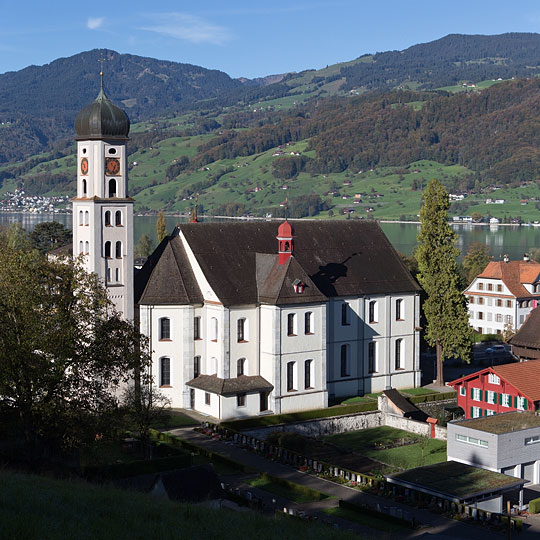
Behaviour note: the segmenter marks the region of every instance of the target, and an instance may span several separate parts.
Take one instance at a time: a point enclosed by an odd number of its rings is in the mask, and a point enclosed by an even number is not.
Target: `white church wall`
[[[244,370],[245,375],[259,375],[258,343],[259,337],[259,315],[256,306],[247,306],[249,307],[230,308],[229,318],[230,346],[230,365],[229,369],[230,377],[237,377],[237,360],[245,357]],[[245,319],[244,330],[244,340],[239,342],[238,335],[238,319]]]

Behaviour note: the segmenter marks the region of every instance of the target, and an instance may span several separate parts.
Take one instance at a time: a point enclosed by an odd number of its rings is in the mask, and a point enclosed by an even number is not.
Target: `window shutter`
[[[470,396],[472,400],[474,397],[474,390],[472,387],[470,390]]]
[[[473,418],[474,416],[474,411],[472,410],[475,408],[471,406],[470,409],[470,418]]]
[[[483,392],[480,388],[479,393],[479,401],[482,401],[483,397]]]
[[[479,413],[479,417],[482,417],[482,411],[484,411],[480,408],[478,409]]]
[[[497,404],[497,394],[495,391],[493,395],[494,396],[493,400],[493,404]]]
[[[514,408],[517,408],[517,400],[518,400],[517,396],[514,396]]]
[[[499,405],[502,405],[502,398],[503,394],[501,392],[499,395]]]
[[[524,398],[524,410],[527,410],[527,399]]]

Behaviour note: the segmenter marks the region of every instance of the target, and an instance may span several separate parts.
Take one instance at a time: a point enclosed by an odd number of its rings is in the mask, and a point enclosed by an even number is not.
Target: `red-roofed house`
[[[531,260],[526,255],[522,261],[509,261],[506,256],[504,261],[490,262],[482,272],[475,278],[464,292],[467,297],[470,323],[473,328],[480,333],[487,334],[502,334],[505,327],[510,327],[515,330],[519,329],[532,309],[540,304],[540,264]]]
[[[540,406],[540,361],[534,360],[529,362],[515,363],[490,367],[455,380],[449,383],[457,392],[458,405],[465,411],[466,418],[473,418],[518,410],[538,410]]]

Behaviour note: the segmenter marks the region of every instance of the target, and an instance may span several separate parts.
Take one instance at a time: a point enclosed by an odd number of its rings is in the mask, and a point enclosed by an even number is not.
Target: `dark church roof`
[[[512,348],[516,347],[525,347],[540,350],[540,307],[537,307],[530,312],[524,323],[516,334],[510,338],[509,342],[512,346]]]
[[[130,126],[130,122],[125,112],[111,102],[105,94],[102,87],[96,99],[96,100],[82,109],[77,115],[75,122],[75,128],[77,135],[77,140],[104,139],[115,139],[124,140],[128,138]]]
[[[280,304],[293,303],[319,302],[329,298],[376,294],[416,292],[420,288],[376,222],[303,220],[294,222],[295,237],[292,258],[284,265],[275,265],[275,257],[279,242],[275,239],[279,228],[275,222],[221,223],[188,223],[179,225],[167,242],[188,262],[179,234],[184,236],[212,289],[225,306],[254,304],[264,302]],[[189,303],[189,294],[203,301],[199,290],[190,293],[190,286],[195,283],[189,264],[175,263],[161,245],[136,277],[136,301],[141,304],[176,303]],[[297,279],[304,282],[306,286],[303,293],[294,293],[292,283]],[[176,284],[170,280],[173,275],[182,277],[183,288],[176,290]],[[171,301],[172,293],[184,301]]]

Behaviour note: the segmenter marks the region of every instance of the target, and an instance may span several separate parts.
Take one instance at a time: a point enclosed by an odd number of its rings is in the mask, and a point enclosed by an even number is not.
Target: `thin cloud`
[[[100,28],[103,24],[106,18],[102,17],[89,17],[87,21],[87,28],[91,30],[96,30]]]
[[[228,29],[205,20],[200,17],[182,13],[175,12],[166,14],[152,15],[154,24],[142,27],[142,29],[178,39],[185,40],[196,44],[207,43],[222,45],[233,38]]]

